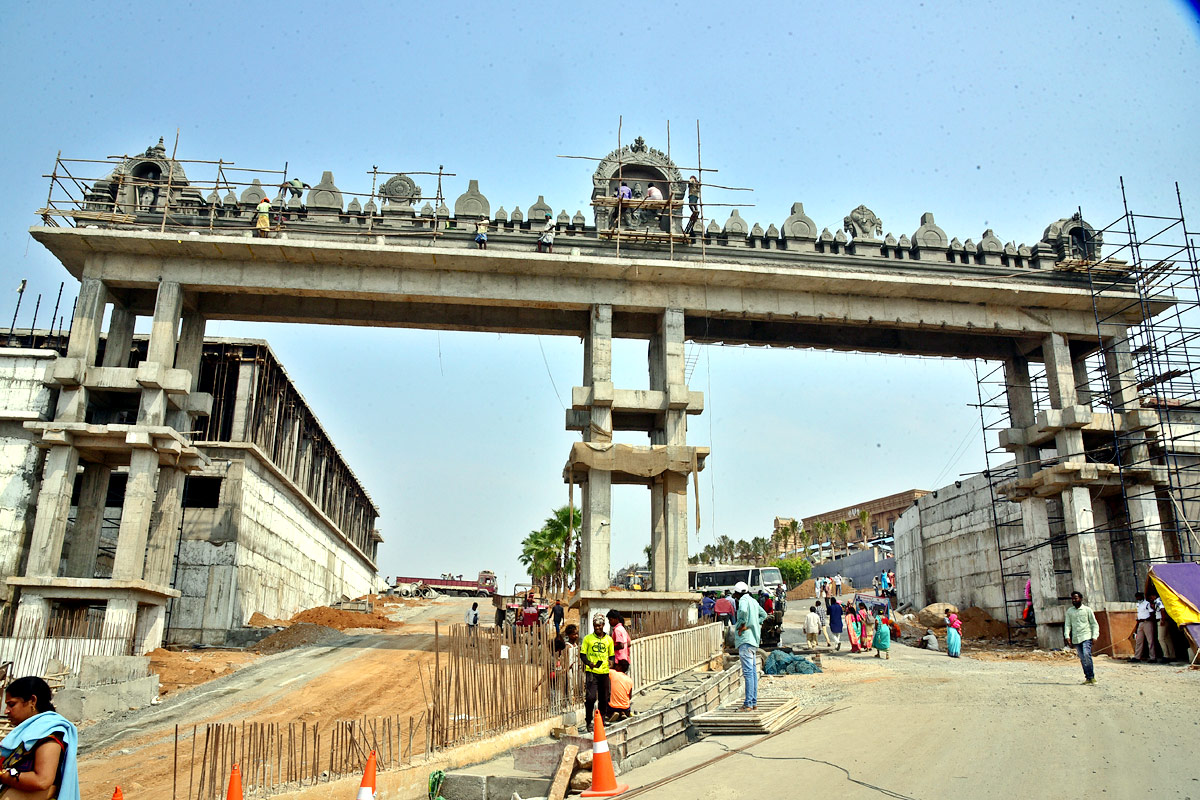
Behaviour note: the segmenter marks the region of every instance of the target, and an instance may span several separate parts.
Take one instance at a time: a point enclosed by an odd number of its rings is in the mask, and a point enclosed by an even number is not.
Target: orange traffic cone
[[[123,793],[120,786],[116,786],[111,800],[124,800]]]
[[[242,778],[239,765],[235,763],[232,767],[228,787],[226,800],[244,800],[242,782]]]
[[[605,797],[618,795],[629,790],[629,785],[617,783],[611,756],[605,735],[602,717],[597,709],[595,713],[594,724],[593,756],[592,767],[592,783],[590,789],[581,794],[585,797]]]
[[[364,775],[357,795],[355,800],[374,800],[376,793],[376,751],[372,750],[369,754],[367,762],[364,771]]]

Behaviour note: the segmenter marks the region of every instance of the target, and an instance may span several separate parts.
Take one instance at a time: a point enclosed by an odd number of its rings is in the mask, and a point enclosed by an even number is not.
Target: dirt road
[[[110,797],[114,785],[121,784],[127,796],[170,797],[175,726],[179,724],[182,740],[190,746],[191,726],[215,722],[286,722],[418,714],[426,708],[418,676],[421,665],[431,663],[434,621],[444,624],[460,622],[471,599],[441,598],[426,604],[393,612],[406,623],[394,631],[348,636],[331,646],[298,648],[260,659],[228,675],[176,695],[169,695],[161,704],[86,728],[81,734],[80,774],[82,797]]]

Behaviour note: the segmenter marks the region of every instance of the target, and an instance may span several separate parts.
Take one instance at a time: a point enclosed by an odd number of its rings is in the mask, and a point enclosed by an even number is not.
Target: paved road
[[[762,690],[796,694],[810,711],[832,706],[839,710],[644,793],[640,797],[710,800],[802,795],[854,800],[858,798],[1060,798],[1111,797],[1200,798],[1200,770],[1196,766],[1196,742],[1200,737],[1200,672],[1162,666],[1134,666],[1104,658],[1097,661],[1097,686],[1083,686],[1078,662],[977,661],[893,645],[891,661],[842,653],[824,657],[825,674],[765,679]],[[750,737],[712,737],[621,777],[636,788],[696,766],[747,743]]]

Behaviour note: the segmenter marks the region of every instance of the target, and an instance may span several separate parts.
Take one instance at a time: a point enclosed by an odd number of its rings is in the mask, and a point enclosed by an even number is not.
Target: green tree
[[[808,579],[811,575],[812,566],[808,560],[799,557],[776,559],[771,565],[779,568],[782,576],[787,585],[792,588]]]
[[[837,523],[836,529],[838,541],[844,546],[846,556],[849,556],[849,550],[848,545],[850,525],[849,521],[845,520],[842,520]]]
[[[870,538],[870,534],[868,525],[870,517],[869,513],[866,509],[862,509],[859,511],[858,518],[862,528],[864,540],[865,541]]]
[[[578,531],[581,521],[580,512],[565,506],[555,510],[544,522],[542,528],[530,532],[522,541],[522,550],[518,560],[528,569],[532,582],[542,585],[549,592],[565,593],[569,587],[569,577],[575,575],[576,585],[578,580],[578,537],[572,537],[572,530]]]
[[[771,545],[768,539],[764,537],[753,537],[749,543],[749,552],[752,560],[755,566],[761,566],[770,557]]]

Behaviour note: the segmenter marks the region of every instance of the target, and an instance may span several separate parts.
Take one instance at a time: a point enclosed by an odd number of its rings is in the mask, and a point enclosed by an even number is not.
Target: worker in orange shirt
[[[609,706],[612,713],[609,718],[609,722],[628,718],[632,715],[631,702],[634,687],[632,679],[628,675],[629,661],[616,661],[614,668],[609,677]]]

